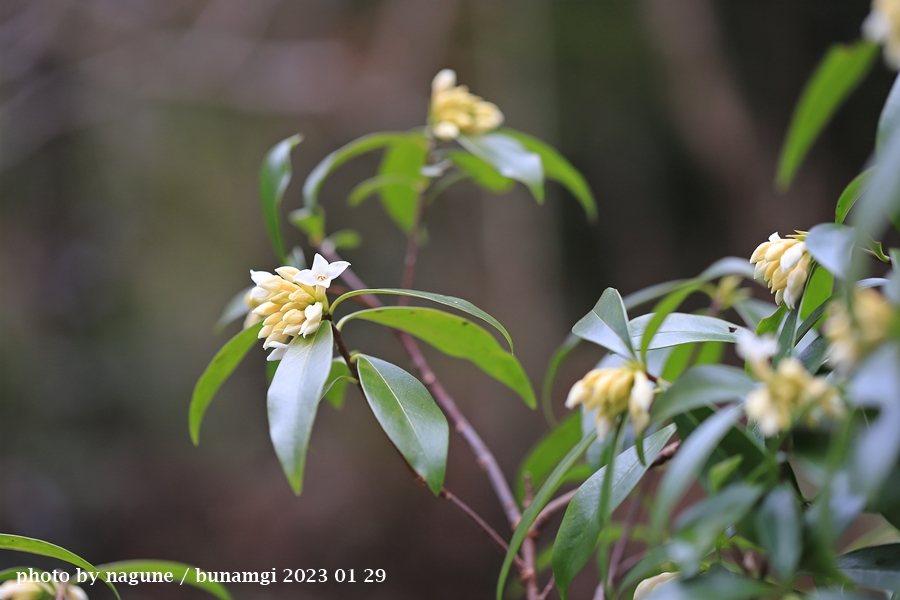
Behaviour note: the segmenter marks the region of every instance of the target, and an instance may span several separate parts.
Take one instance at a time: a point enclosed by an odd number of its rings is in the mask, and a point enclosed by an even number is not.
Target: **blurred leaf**
[[[90,573],[99,573],[98,569],[91,564],[75,554],[59,546],[37,539],[7,534],[0,534],[0,549],[10,550],[54,558],[76,566]],[[104,581],[113,592],[117,598],[121,600],[119,594],[114,585]]]
[[[738,454],[730,457],[718,462],[711,467],[709,471],[709,487],[710,493],[714,494],[718,492],[740,466],[743,460],[743,456]]]
[[[286,258],[286,264],[300,270],[304,270],[308,267],[305,255],[302,249],[298,246],[294,246]]]
[[[358,184],[353,188],[348,196],[348,203],[351,207],[355,207],[361,204],[371,196],[379,192],[386,187],[402,187],[413,193],[417,193],[417,187],[420,181],[420,177],[414,176],[395,174],[378,175],[363,181]]]
[[[523,460],[518,470],[515,485],[516,499],[522,504],[525,496],[525,474],[529,475],[533,488],[538,489],[543,485],[547,477],[552,470],[578,442],[582,438],[581,417],[580,412],[574,412],[565,419],[559,426],[543,436]]]
[[[555,350],[548,363],[543,383],[541,397],[541,404],[548,423],[553,427],[556,421],[552,408],[552,397],[553,387],[560,367],[573,350],[578,346],[581,340],[573,334],[569,334],[561,345]]]
[[[657,490],[652,511],[652,537],[657,539],[675,506],[696,478],[724,436],[742,415],[742,406],[736,406],[719,411],[707,419],[686,438],[668,467]]]
[[[379,174],[385,176],[401,176],[409,178],[413,181],[412,185],[382,186],[379,190],[382,204],[386,212],[402,231],[408,235],[412,229],[416,216],[420,194],[428,183],[428,178],[421,175],[421,169],[426,163],[428,152],[428,142],[422,132],[410,133],[406,142],[391,145],[386,151],[380,165]]]
[[[357,231],[349,229],[344,229],[333,233],[326,238],[323,242],[323,246],[329,245],[335,251],[356,249],[362,244],[362,237]]]
[[[657,398],[651,409],[651,419],[655,422],[662,422],[676,415],[699,407],[736,399],[744,398],[758,383],[742,369],[723,365],[705,365],[694,367],[686,372],[666,391]]]
[[[513,349],[513,344],[510,336],[506,329],[493,317],[466,300],[434,293],[402,289],[378,288],[380,289],[368,289],[356,290],[343,294],[332,302],[331,307],[332,315],[339,303],[351,297],[362,295],[398,295],[428,300],[451,307],[483,320],[497,329],[505,338],[509,344],[511,353]]]
[[[664,296],[680,286],[686,281],[682,279],[665,282],[649,286],[641,290],[632,293],[624,297],[623,302],[627,310],[631,310],[641,305]]]
[[[783,191],[788,189],[799,167],[813,143],[841,105],[868,73],[880,46],[867,41],[860,41],[853,45],[837,44],[832,45],[803,90],[790,123],[779,161],[776,186]]]
[[[278,212],[283,196],[292,177],[291,150],[299,144],[303,138],[298,134],[283,140],[271,148],[267,154],[262,164],[260,174],[260,193],[262,205],[262,211],[269,236],[278,257],[283,263],[285,259],[285,251],[280,230],[280,220]]]
[[[449,151],[446,156],[458,169],[470,177],[478,185],[484,189],[494,193],[507,193],[514,185],[514,180],[502,175],[489,163],[475,155],[464,151]]]
[[[821,313],[817,309],[824,310],[827,302],[832,296],[834,284],[834,276],[821,265],[816,264],[809,279],[801,301],[799,318],[804,320],[799,330],[796,338],[798,342],[804,336],[800,334],[801,330],[805,334],[811,327],[803,329],[807,318],[818,311],[821,319]],[[814,325],[818,319],[810,324]]]
[[[382,132],[365,135],[349,143],[326,156],[311,172],[304,183],[303,192],[305,207],[311,210],[318,205],[318,195],[325,180],[336,169],[353,158],[377,149],[398,144],[408,143],[414,137],[421,134],[412,134],[405,132]]]
[[[344,402],[344,394],[348,383],[355,381],[352,377],[349,368],[342,358],[336,358],[332,360],[330,371],[324,387],[323,396],[334,408],[340,410]]]
[[[896,167],[900,162],[900,128],[893,131],[889,137],[885,139],[883,147],[878,153],[878,163],[869,180],[869,185],[858,201],[850,220],[856,228],[857,240],[861,246],[873,239],[881,239],[887,224],[900,213],[900,170]]]
[[[449,427],[445,417],[424,385],[417,379],[399,367],[380,359],[365,355],[358,355],[357,364],[361,383],[367,400],[381,427],[412,468],[421,476],[435,495],[439,494],[442,488],[445,474],[449,439]]]
[[[721,360],[725,349],[724,342],[709,341],[701,344],[695,363],[697,365],[707,365],[718,364]]]
[[[890,592],[894,592],[900,589],[900,544],[886,544],[886,545],[867,547],[843,554],[836,558],[837,567],[856,584],[862,587],[884,590]]]
[[[876,142],[876,148],[880,157],[882,149],[895,131],[897,131],[900,124],[900,77],[896,78],[886,101],[884,105],[879,119]]]
[[[506,580],[513,562],[523,542],[535,520],[564,480],[566,475],[596,438],[596,434],[592,432],[581,439],[554,469],[544,484],[538,491],[523,513],[510,541],[508,550],[501,568],[496,591],[496,600],[503,600],[503,592]]]
[[[613,511],[624,501],[646,472],[652,462],[675,432],[675,426],[671,425],[646,438],[644,448],[646,460],[644,465],[640,461],[635,447],[629,448],[617,457],[614,465],[609,498],[604,515],[600,513],[602,491],[606,478],[607,466],[600,469],[581,486],[569,504],[553,546],[553,569],[561,598],[565,599],[570,583],[587,562],[596,547],[599,535]]]
[[[332,330],[328,323],[323,323],[311,338],[298,336],[292,341],[283,358],[268,390],[268,415],[270,435],[277,455],[294,492],[299,495],[302,489],[306,455],[316,411],[331,369],[333,338]]]
[[[515,391],[529,407],[536,408],[536,397],[527,376],[517,359],[502,348],[494,337],[484,329],[467,319],[435,309],[418,307],[382,307],[362,310],[347,315],[338,322],[337,329],[342,329],[345,323],[352,319],[362,319],[407,332],[428,343],[449,356],[467,359],[489,375]]]
[[[583,339],[603,346],[622,356],[635,357],[627,315],[622,299],[618,291],[613,288],[607,288],[590,313],[577,322],[572,329],[572,333]]]
[[[245,301],[246,294],[254,287],[251,286],[242,290],[234,296],[226,305],[221,316],[213,328],[216,333],[220,333],[228,325],[238,319],[245,316],[249,312],[249,308]]]
[[[541,140],[519,131],[507,128],[502,128],[501,132],[513,137],[522,143],[527,150],[537,153],[541,159],[545,177],[558,182],[569,190],[582,206],[589,220],[594,222],[597,218],[597,210],[596,201],[583,175],[561,154],[554,148]]]
[[[780,486],[768,493],[756,515],[756,529],[760,544],[767,555],[771,566],[779,576],[781,581],[789,582],[795,574],[802,552],[802,524],[799,504],[793,491],[785,486]]]
[[[650,340],[644,339],[646,330],[654,319],[654,314],[643,315],[634,319],[630,323],[633,344],[640,341],[642,348],[649,350],[696,342],[714,341],[719,342],[736,343],[738,327],[727,321],[710,316],[670,312],[661,322]]]
[[[787,310],[787,306],[782,302],[771,315],[761,320],[756,330],[756,335],[761,336],[777,332],[785,313]]]
[[[175,583],[182,582],[206,592],[222,600],[231,600],[231,596],[227,589],[219,583],[208,581],[198,581],[196,573],[198,569],[189,565],[170,561],[152,560],[131,560],[99,565],[96,569],[101,573],[171,573]]]
[[[797,319],[800,311],[796,309],[791,309],[787,314],[778,337],[778,350],[773,358],[772,363],[775,367],[781,359],[792,355],[795,344],[795,339],[797,327]]]
[[[805,348],[801,352],[798,358],[803,364],[806,369],[812,374],[816,374],[824,362],[829,346],[828,340],[824,337],[820,336],[814,340]]]
[[[697,347],[696,344],[688,343],[673,347],[660,376],[663,380],[672,382],[679,378],[684,371],[689,367]],[[660,398],[658,395],[657,403]]]
[[[741,301],[734,305],[734,309],[744,321],[746,326],[755,332],[762,320],[776,312],[777,309],[773,303],[752,298]]]
[[[714,573],[712,568],[709,573],[686,581],[680,579],[669,582],[662,586],[658,586],[647,598],[647,600],[697,600],[701,599],[730,600],[749,600],[762,597],[769,597],[774,591],[772,587],[757,580],[737,575],[724,569],[717,569]]]
[[[319,205],[312,208],[302,208],[290,212],[288,218],[291,223],[306,235],[311,245],[316,246],[320,244],[325,238],[325,213],[323,208]]]
[[[494,166],[501,175],[521,182],[526,185],[539,203],[543,203],[544,197],[544,171],[541,158],[538,154],[528,150],[520,141],[503,133],[494,132],[476,136],[459,136],[458,141],[465,149]]]
[[[857,175],[843,191],[836,205],[835,218],[835,222],[839,224],[843,223],[848,212],[865,191],[868,187],[869,182],[875,168],[870,168]]]
[[[218,390],[256,343],[258,333],[262,327],[262,322],[242,331],[230,339],[216,354],[196,383],[189,408],[189,428],[192,440],[195,446],[199,444],[199,432],[203,418],[208,407]]]
[[[814,226],[809,232],[805,241],[807,250],[817,262],[835,276],[841,279],[846,279],[850,270],[851,258],[856,236],[853,228],[833,223],[825,223]]]

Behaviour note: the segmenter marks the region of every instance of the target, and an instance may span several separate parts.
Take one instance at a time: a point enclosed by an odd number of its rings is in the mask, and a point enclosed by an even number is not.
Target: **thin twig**
[[[627,513],[621,534],[614,547],[610,559],[610,565],[607,578],[611,585],[615,585],[615,578],[619,569],[624,553],[625,548],[629,540],[631,533],[639,515],[642,502],[649,485],[649,478],[645,477],[641,481],[640,485],[634,497]]]
[[[539,514],[532,525],[532,530],[539,531],[554,514],[567,506],[578,490],[574,489],[560,496],[549,502]]]
[[[494,543],[504,554],[508,552],[509,547],[505,540],[471,508],[456,496],[449,492],[445,487],[441,489],[440,496],[448,500],[464,513],[482,529]],[[525,565],[519,556],[515,556],[514,560],[517,568],[520,572],[525,570]]]
[[[555,578],[552,573],[551,576],[545,587],[542,591],[538,597],[538,600],[546,600],[547,597],[552,590],[554,586],[555,582]]]
[[[526,597],[527,600],[538,600],[539,593],[537,576],[535,534],[530,529],[521,545],[525,569],[520,571],[520,578],[525,585]],[[525,492],[523,506],[527,508],[533,499],[533,488],[530,475],[526,474],[524,482]]]
[[[404,262],[404,269],[401,286],[404,289],[412,289],[417,260],[420,232],[424,218],[425,202],[423,194],[418,194],[416,201],[416,212],[411,230],[409,236]],[[409,302],[409,297],[401,297],[398,304],[405,305]]]

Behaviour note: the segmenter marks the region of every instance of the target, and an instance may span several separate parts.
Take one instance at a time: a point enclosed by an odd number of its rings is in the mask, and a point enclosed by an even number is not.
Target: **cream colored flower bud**
[[[466,86],[456,86],[456,74],[452,70],[446,69],[438,73],[432,83],[432,95],[429,120],[432,133],[436,138],[446,141],[456,139],[461,134],[478,134],[488,132],[500,126],[503,121],[503,114],[495,104],[485,101],[480,97],[470,93]]]
[[[852,369],[862,357],[873,349],[885,339],[896,316],[896,311],[879,292],[871,288],[858,290],[854,293],[853,314],[849,312],[846,301],[833,301],[829,307],[830,314],[825,323],[823,330],[830,344],[827,356],[829,362],[835,370],[845,373]]]
[[[884,45],[884,57],[887,64],[896,71],[900,66],[900,0],[873,0],[870,13],[862,24],[862,35],[869,40]]]
[[[751,264],[755,264],[755,278],[764,278],[775,297],[776,303],[780,304],[784,302],[791,310],[799,305],[809,274],[811,258],[806,249],[804,232],[799,232],[783,240],[776,232],[765,242],[757,247],[750,258]]]
[[[570,409],[582,403],[587,410],[596,410],[596,426],[598,438],[603,441],[614,428],[619,417],[627,411],[631,414],[636,432],[641,433],[649,421],[649,409],[652,403],[654,390],[646,374],[639,365],[631,364],[625,366],[595,369],[573,385],[567,398],[566,405]]]
[[[678,577],[678,572],[663,572],[661,574],[651,577],[640,582],[635,590],[633,597],[633,600],[642,600],[647,597],[658,587]]]
[[[19,583],[10,580],[3,583],[0,587],[0,600],[41,600],[39,599],[50,597],[51,592],[47,587],[35,582],[27,582]]]
[[[315,332],[319,327],[323,313],[323,305],[318,302],[307,307],[304,312],[306,319],[299,333],[306,337],[310,334]]]

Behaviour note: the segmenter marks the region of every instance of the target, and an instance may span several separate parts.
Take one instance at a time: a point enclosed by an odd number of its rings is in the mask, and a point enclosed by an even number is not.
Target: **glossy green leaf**
[[[697,345],[689,343],[680,345],[672,348],[663,370],[659,375],[663,380],[671,382],[676,380],[689,366],[696,352]]]
[[[605,347],[622,356],[631,357],[635,356],[626,310],[619,292],[613,288],[607,288],[590,313],[577,322],[572,329],[572,333],[581,338]]]
[[[790,581],[794,575],[802,553],[802,523],[799,504],[793,491],[788,486],[781,486],[768,493],[756,515],[756,529],[759,542],[769,559],[769,563],[782,581]]]
[[[709,365],[718,364],[721,360],[725,350],[725,345],[723,342],[713,341],[708,341],[701,344],[695,360],[695,365]]]
[[[827,270],[819,264],[815,264],[802,298],[800,308],[799,318],[805,320],[820,308],[824,309],[825,304],[832,296],[834,284],[834,276]],[[798,341],[802,336],[798,334]],[[810,330],[807,328],[804,333]]]
[[[874,168],[870,168],[857,175],[843,191],[837,203],[835,213],[835,223],[842,224],[851,208],[862,195],[868,187]]]
[[[279,365],[267,394],[269,428],[272,441],[277,455],[294,492],[299,495],[302,490],[306,456],[316,412],[331,369],[333,338],[331,327],[325,322],[312,337],[297,336],[291,343]]]
[[[502,565],[496,591],[496,600],[502,600],[506,580],[516,555],[536,518],[550,500],[565,478],[567,474],[588,448],[596,440],[596,434],[592,432],[580,440],[556,467],[536,494],[529,505],[525,510],[517,526],[509,543],[509,547]]]
[[[898,126],[900,126],[900,77],[896,78],[883,108],[879,119],[876,142],[876,146],[879,156],[885,144],[894,132],[898,130]]]
[[[358,355],[357,364],[361,383],[367,400],[381,427],[412,468],[421,476],[435,495],[439,494],[442,488],[445,474],[449,437],[449,427],[445,417],[424,385],[417,379],[402,369],[383,360],[365,355]]]
[[[824,315],[828,307],[827,303],[823,302],[818,305],[814,310],[805,317],[803,321],[797,329],[794,341],[795,345],[801,341],[803,337],[807,334]],[[827,273],[823,268],[823,272]]]
[[[829,346],[828,340],[824,337],[819,337],[814,340],[799,354],[798,358],[803,364],[806,369],[812,374],[816,374],[824,362]]]
[[[772,364],[775,365],[783,358],[792,356],[795,345],[795,339],[799,312],[796,308],[788,311],[778,337],[778,350],[772,360]]]
[[[695,480],[721,440],[742,415],[742,406],[735,406],[720,411],[701,423],[682,444],[666,471],[657,491],[651,515],[653,537],[657,539],[672,511]]]
[[[753,298],[750,298],[739,302],[734,307],[735,311],[739,314],[747,327],[754,331],[758,328],[762,320],[776,312],[777,308],[772,302],[764,301]]]
[[[533,489],[539,489],[544,483],[552,470],[578,442],[582,438],[581,417],[580,412],[574,412],[557,427],[542,437],[532,450],[527,454],[519,468],[516,478],[515,489],[516,498],[521,503],[525,496],[525,479],[527,474]]]
[[[689,411],[700,406],[705,406],[746,397],[756,386],[757,382],[742,369],[723,365],[704,365],[692,368],[679,377],[668,390],[658,396],[651,409],[651,419],[655,422],[662,422],[678,414]]]
[[[606,478],[607,466],[600,469],[581,486],[569,504],[555,541],[553,553],[553,569],[560,595],[565,600],[570,583],[587,562],[596,547],[599,535],[612,513],[630,493],[646,472],[652,462],[675,432],[675,426],[671,425],[647,438],[644,443],[645,463],[641,464],[635,447],[629,448],[617,457],[614,465],[609,498],[604,515],[600,513],[602,491]]]
[[[249,312],[249,308],[245,300],[247,294],[254,286],[250,286],[237,293],[226,305],[221,316],[213,328],[216,333],[220,333],[227,325],[244,316]]]
[[[323,397],[336,409],[341,409],[344,402],[344,396],[347,384],[356,380],[352,378],[349,368],[342,358],[332,360],[330,371],[324,387]]]
[[[835,276],[841,279],[846,279],[850,270],[851,258],[851,253],[854,247],[856,236],[853,228],[833,223],[815,225],[809,232],[805,241],[807,250],[816,261]]]
[[[304,183],[303,194],[306,208],[315,208],[318,204],[318,196],[323,183],[332,172],[348,161],[356,157],[380,148],[397,144],[409,143],[412,136],[419,135],[403,132],[383,132],[365,135],[349,143],[326,156],[311,172]]]
[[[756,332],[757,335],[762,336],[768,334],[773,334],[778,331],[785,314],[788,310],[786,305],[782,302],[778,307],[771,315],[762,319],[757,327]]]
[[[493,317],[466,300],[449,296],[427,292],[402,289],[378,288],[380,289],[366,289],[351,291],[340,296],[331,303],[332,314],[339,303],[351,297],[362,295],[399,295],[427,300],[447,306],[476,317],[486,322],[494,327],[502,334],[509,344],[511,353],[513,349],[513,344],[510,336],[506,329]]]
[[[836,564],[839,569],[856,584],[868,588],[880,589],[891,592],[897,591],[900,587],[900,544],[886,544],[884,545],[867,547],[843,554],[836,558]]]
[[[484,189],[494,193],[506,193],[514,187],[514,180],[500,174],[493,165],[473,154],[463,151],[449,151],[446,156],[458,169],[469,177],[478,185]]]
[[[764,597],[770,597],[775,591],[772,587],[758,580],[737,575],[725,569],[711,569],[707,574],[688,580],[675,580],[656,587],[646,600],[698,600],[702,599],[729,600],[751,600]]]
[[[527,376],[518,360],[512,354],[505,351],[491,334],[471,321],[461,317],[431,308],[395,306],[361,310],[347,315],[340,320],[337,326],[339,330],[351,319],[362,319],[406,332],[428,343],[449,356],[467,359],[486,373],[514,391],[532,408],[536,408],[536,397]]]
[[[204,591],[221,600],[231,600],[231,596],[227,589],[219,583],[208,581],[199,581],[197,575],[198,568],[188,565],[171,561],[149,560],[130,560],[100,565],[96,568],[101,574],[116,573],[172,573],[174,583],[178,585],[186,584]]]
[[[641,355],[645,360],[646,352],[650,349],[650,345],[657,331],[672,312],[676,310],[687,297],[700,289],[702,283],[698,278],[687,282],[672,292],[662,300],[656,304],[651,313],[647,316],[647,321],[643,325],[640,344]]]
[[[564,341],[554,352],[549,360],[542,387],[541,398],[541,405],[547,421],[552,427],[556,421],[552,407],[552,396],[554,384],[559,370],[562,364],[571,353],[581,342],[580,338],[570,333]]]
[[[383,186],[379,189],[382,205],[389,216],[407,235],[411,232],[416,217],[419,195],[427,185],[429,180],[421,174],[421,169],[425,165],[428,153],[428,143],[423,133],[418,132],[409,134],[408,141],[391,145],[386,151],[379,167],[379,174],[383,176],[402,176],[412,180],[412,185]]]
[[[288,185],[292,177],[291,152],[303,139],[301,135],[297,134],[283,140],[271,148],[267,154],[262,164],[260,174],[260,193],[262,205],[262,211],[269,236],[278,257],[283,261],[286,255],[280,229],[279,208]]]
[[[219,350],[198,380],[194,389],[189,410],[189,427],[191,438],[195,446],[199,444],[199,433],[203,418],[209,405],[220,387],[240,363],[252,347],[257,343],[258,333],[262,326],[261,322],[237,334]]]
[[[645,332],[655,316],[653,313],[638,317],[629,322],[634,344],[641,342],[642,349],[650,350],[674,346],[681,344],[712,341],[718,342],[735,343],[737,339],[738,326],[722,319],[703,315],[669,312],[661,322],[650,340],[645,339]]]
[[[542,163],[545,177],[561,184],[577,199],[582,206],[589,220],[595,221],[597,217],[597,210],[596,201],[584,177],[566,158],[550,145],[534,137],[519,131],[507,128],[502,128],[501,132],[513,137],[522,143],[526,149],[539,155]]]
[[[536,153],[528,150],[520,141],[503,133],[493,132],[476,136],[459,136],[458,141],[465,149],[494,166],[501,175],[521,182],[527,186],[537,201],[542,204],[544,197],[544,170],[540,156]]]
[[[865,40],[851,45],[833,44],[804,88],[791,120],[779,160],[776,183],[780,190],[788,189],[800,165],[814,142],[840,106],[867,74],[878,52],[879,46]]]
[[[59,546],[37,539],[7,534],[0,534],[0,549],[10,550],[54,558],[66,562],[91,573],[98,573],[98,569],[88,562],[77,555]],[[114,585],[106,582],[117,598],[121,599]]]

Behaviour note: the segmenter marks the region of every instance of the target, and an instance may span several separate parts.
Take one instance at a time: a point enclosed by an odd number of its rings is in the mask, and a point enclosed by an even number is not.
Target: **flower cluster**
[[[853,298],[852,314],[845,301],[841,300],[832,302],[829,308],[830,314],[824,325],[824,333],[829,341],[828,360],[838,372],[847,372],[856,364],[861,357],[873,349],[886,338],[890,327],[895,318],[895,310],[880,293],[870,288],[855,291]]]
[[[885,61],[894,69],[900,68],[900,0],[873,0],[871,12],[862,24],[862,32],[864,37],[874,42],[883,44]]]
[[[747,331],[738,338],[737,353],[746,359],[752,371],[764,384],[749,394],[746,403],[746,414],[750,420],[756,422],[765,437],[771,437],[789,429],[794,419],[802,413],[808,422],[814,425],[824,417],[839,418],[844,412],[844,406],[836,388],[823,377],[813,377],[796,357],[787,357],[780,360],[773,371],[768,359],[777,351],[777,342],[771,337],[758,338]]]
[[[50,583],[5,581],[0,587],[0,600],[53,600],[60,597],[66,600],[88,600],[87,594],[79,587],[74,585],[67,585],[63,596],[59,596],[61,589],[58,584]]]
[[[639,434],[645,429],[649,421],[649,411],[654,395],[654,389],[642,367],[636,364],[629,364],[624,366],[603,368],[592,370],[571,388],[566,401],[566,407],[571,409],[582,403],[587,410],[596,410],[596,426],[598,438],[603,441],[615,427],[619,416],[629,411],[635,432]]]
[[[493,130],[503,123],[503,115],[496,105],[470,93],[467,86],[456,86],[456,73],[448,68],[437,73],[432,83],[432,94],[430,112],[430,124],[434,136],[442,140],[452,140],[458,137],[461,133],[478,134]]]
[[[751,264],[756,264],[755,278],[762,276],[774,294],[777,304],[785,303],[790,310],[796,308],[802,295],[810,271],[811,257],[806,250],[805,233],[798,231],[796,235],[791,235],[784,239],[780,238],[777,232],[772,234],[767,242],[760,244],[753,253],[750,259]]]
[[[321,255],[316,254],[311,269],[300,270],[289,266],[283,266],[275,270],[276,274],[263,271],[251,271],[251,278],[256,285],[248,294],[245,301],[251,309],[244,326],[246,328],[262,321],[263,325],[259,333],[259,339],[265,338],[264,349],[275,348],[268,356],[269,361],[280,360],[286,351],[289,338],[298,335],[305,337],[317,330],[329,306],[325,292],[332,280],[340,275],[350,264],[345,261],[328,262]]]

